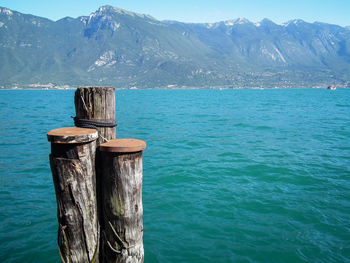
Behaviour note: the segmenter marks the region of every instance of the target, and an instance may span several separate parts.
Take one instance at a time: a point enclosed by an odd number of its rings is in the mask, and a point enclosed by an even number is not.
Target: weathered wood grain
[[[90,142],[86,142],[96,131],[92,129],[92,133],[88,133],[85,138],[81,138],[81,133],[75,137],[71,133],[69,142],[64,144],[59,138],[66,140],[60,133],[57,134],[58,138],[55,139],[53,133],[47,138],[52,142],[51,147],[50,164],[55,188],[57,204],[57,214],[59,226],[58,235],[58,245],[62,263],[89,262],[99,262],[98,256],[99,252],[99,227],[97,213],[96,182],[95,166],[96,138]],[[84,142],[80,143],[79,138]]]
[[[76,90],[74,100],[76,113],[76,117],[83,119],[100,121],[105,122],[115,122],[115,89],[112,87],[81,87]],[[96,155],[96,161],[95,165],[96,173],[96,187],[97,191],[98,213],[99,223],[101,220],[101,214],[100,207],[102,206],[101,201],[101,170],[101,158],[99,150],[97,148]],[[99,127],[97,128],[99,135],[97,142],[97,146],[105,142],[116,138],[116,127]]]
[[[102,212],[101,223],[101,262],[111,263],[122,262],[144,262],[143,233],[143,219],[142,190],[142,151],[133,153],[120,153],[102,152],[101,197]]]
[[[76,117],[83,119],[94,120],[106,122],[115,122],[115,89],[112,87],[81,87],[76,90],[74,102],[75,100]],[[98,145],[106,141],[116,138],[116,127],[98,127],[100,137],[97,142]]]

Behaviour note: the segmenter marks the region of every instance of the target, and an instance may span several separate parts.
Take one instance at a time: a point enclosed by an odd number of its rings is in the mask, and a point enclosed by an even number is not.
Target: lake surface
[[[122,138],[135,138],[145,140],[148,144],[143,156],[144,168],[144,180],[143,185],[145,262],[350,262],[350,90],[290,89],[280,90],[116,90],[117,112],[117,137]],[[74,106],[74,91],[10,91],[0,91],[0,262],[59,262],[57,247],[57,224],[55,195],[48,158],[50,147],[45,134],[52,129],[73,126]]]

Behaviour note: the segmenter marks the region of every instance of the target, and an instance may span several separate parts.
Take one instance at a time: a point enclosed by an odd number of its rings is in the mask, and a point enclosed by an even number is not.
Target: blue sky
[[[308,22],[318,21],[345,26],[350,26],[350,0],[296,0],[292,1],[278,0],[93,0],[6,0],[0,0],[0,6],[6,7],[24,13],[28,13],[56,20],[67,16],[76,17],[83,15],[88,15],[96,10],[103,5],[110,5],[140,13],[149,14],[158,19],[163,20],[167,19],[185,22],[214,22],[232,19],[240,17],[244,17],[254,22],[258,22],[264,18],[268,18],[277,23],[282,23],[292,19],[302,19]]]

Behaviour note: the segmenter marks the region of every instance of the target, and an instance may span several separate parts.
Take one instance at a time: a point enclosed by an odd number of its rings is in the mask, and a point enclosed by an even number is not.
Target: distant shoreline
[[[262,90],[291,89],[327,89],[327,85],[322,86],[302,87],[220,87],[222,86],[214,87],[166,87],[144,88],[134,88],[136,87],[128,88],[114,88],[117,90],[244,90],[242,89]],[[78,86],[76,87],[54,88],[41,88],[37,87],[33,88],[31,87],[25,88],[27,87],[22,87],[8,88],[0,87],[0,91],[3,90],[26,90],[30,91],[41,90],[53,91],[64,90],[76,90]],[[335,85],[336,88],[343,88],[345,89],[350,88],[350,86],[344,85]]]

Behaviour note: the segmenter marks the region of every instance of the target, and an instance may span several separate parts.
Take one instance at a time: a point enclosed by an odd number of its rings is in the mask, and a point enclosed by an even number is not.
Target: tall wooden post
[[[58,235],[58,245],[62,263],[68,263],[99,262],[98,256],[99,246],[99,237],[97,211],[96,186],[95,164],[96,142],[98,135],[97,131],[93,129],[86,129],[73,127],[53,130],[47,134],[48,139],[51,143],[51,149],[50,162],[56,195],[57,205],[57,213],[59,226]]]
[[[98,145],[109,140],[116,138],[115,109],[115,89],[112,87],[81,87],[76,90],[74,99],[75,103],[76,115],[76,126],[87,128],[93,128],[93,126],[96,126],[100,136],[97,142]],[[97,122],[94,124],[89,123],[89,121]]]
[[[140,140],[128,139],[119,139],[110,141],[101,145],[100,149],[102,156],[101,195],[100,194],[102,208],[101,227],[101,262],[111,263],[122,262],[126,262],[135,263],[144,261],[143,234],[142,176],[142,152],[146,147],[146,143]]]

